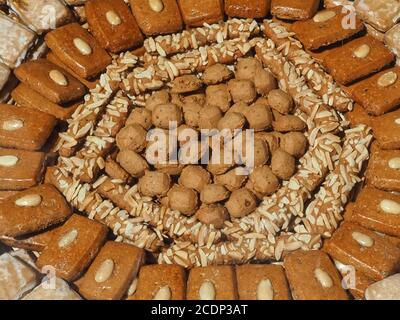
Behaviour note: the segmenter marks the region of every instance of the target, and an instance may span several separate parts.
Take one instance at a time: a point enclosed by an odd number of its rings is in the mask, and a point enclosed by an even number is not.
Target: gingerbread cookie
[[[389,235],[400,237],[400,230],[399,226],[400,222],[400,196],[392,193],[379,190],[369,186],[362,189],[357,198],[350,220],[351,221],[369,229]]]
[[[198,267],[191,270],[189,275],[187,297],[188,300],[235,300],[238,296],[236,282],[235,269],[231,266],[210,266],[208,267]]]
[[[85,86],[72,76],[61,68],[57,66],[45,59],[38,59],[40,60],[31,61],[23,64],[14,71],[15,74],[21,82],[28,86],[52,102],[58,104],[64,104],[82,98],[86,92]]]
[[[400,149],[400,110],[395,111],[382,116],[374,118],[372,125],[375,137],[377,140],[381,149],[387,150]]]
[[[348,296],[341,286],[341,279],[334,265],[326,254],[321,251],[314,251],[304,252],[299,251],[289,254],[284,261],[284,265],[288,279],[292,292],[293,298],[297,300],[326,300],[330,299],[337,300],[347,300]]]
[[[370,36],[366,36],[354,40],[342,46],[329,51],[329,53],[325,54],[322,62],[327,71],[333,76],[336,81],[344,85],[346,85],[381,70],[385,66],[393,62],[394,56],[386,46],[381,42]]]
[[[23,190],[37,185],[41,179],[44,167],[45,157],[45,153],[10,149],[0,149],[0,190]]]
[[[87,20],[89,24],[90,30],[103,48],[116,53],[126,50],[130,48],[140,46],[143,42],[143,36],[129,8],[124,2],[123,0],[95,0],[86,2],[85,9]]]
[[[312,18],[317,11],[319,7],[320,1],[318,0],[294,0],[296,1],[290,0],[272,0],[271,7],[271,13],[276,17],[280,19],[293,20],[306,20]]]
[[[220,0],[204,0],[200,2],[195,0],[178,0],[178,4],[181,12],[184,23],[188,26],[193,27],[201,27],[205,23],[211,24],[216,23],[224,19],[224,15],[223,2]]]
[[[163,34],[173,33],[181,30],[183,26],[181,15],[176,0],[130,0],[130,4],[134,15],[140,28],[145,35],[149,36]]]
[[[62,195],[51,185],[44,184],[37,187],[26,190],[19,193],[4,200],[0,206],[0,235],[14,237],[38,232],[59,223],[64,221],[71,215],[72,211]]]
[[[364,29],[364,26],[362,22],[359,18],[355,17],[355,24],[350,26],[345,23],[349,18],[349,12],[341,7],[335,7],[337,8],[328,9],[318,12],[312,19],[304,21],[295,22],[292,26],[291,30],[295,33],[297,38],[302,42],[306,49],[315,50],[349,38]]]
[[[72,23],[52,31],[45,36],[46,43],[55,55],[65,63],[69,67],[80,76],[84,78],[90,78],[95,76],[104,70],[111,62],[111,58],[108,54],[88,32],[77,23]]]
[[[0,146],[4,148],[17,148],[31,151],[40,150],[46,142],[51,134],[56,124],[56,119],[52,116],[36,110],[4,104],[5,105],[0,105]]]
[[[232,17],[247,18],[264,18],[269,13],[271,4],[271,0],[225,0],[225,12],[228,16]]]
[[[383,71],[367,79],[360,81],[351,87],[351,93],[355,101],[359,103],[368,113],[375,116],[379,116],[396,108],[400,103],[400,67],[395,67]]]
[[[239,299],[242,300],[291,300],[291,294],[284,270],[280,265],[252,265],[250,264],[246,265],[237,266],[236,269],[237,282]]]
[[[148,265],[141,268],[139,273],[136,292],[131,298],[133,300],[184,300],[186,297],[186,274],[184,268],[177,265]]]
[[[372,152],[368,168],[366,175],[367,181],[376,188],[383,190],[400,192],[400,150],[381,150],[378,148]]]
[[[342,262],[347,265],[351,265],[372,279],[378,281],[383,279],[397,272],[399,268],[400,254],[400,249],[374,232],[357,225],[346,222],[341,225],[331,239],[326,242],[323,249],[334,259]]]
[[[131,245],[109,241],[104,245],[86,273],[77,283],[80,292],[86,299],[97,300],[116,300],[121,299],[126,292],[133,279],[136,278],[138,271],[144,260],[144,251]]]
[[[79,277],[85,269],[95,257],[105,240],[108,230],[106,226],[78,215],[73,215],[61,228],[58,234],[58,237],[53,239],[54,241],[44,249],[36,263],[39,268],[46,266],[50,266],[54,267],[58,276],[68,281],[72,281]]]
[[[15,102],[19,105],[27,108],[34,109],[53,116],[58,119],[62,120],[66,120],[70,118],[80,104],[80,102],[72,102],[65,105],[60,105],[53,102],[49,100],[36,91],[31,88],[27,85],[23,83],[21,83],[10,93]]]

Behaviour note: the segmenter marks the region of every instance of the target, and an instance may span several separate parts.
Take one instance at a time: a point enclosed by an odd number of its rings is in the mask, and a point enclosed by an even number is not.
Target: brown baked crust
[[[91,35],[77,23],[72,23],[52,31],[45,36],[46,43],[53,53],[77,74],[84,78],[90,78],[96,76],[104,70],[112,62],[111,58],[106,51],[102,48],[100,46],[93,36]],[[84,55],[75,47],[74,42],[75,38],[79,38],[85,42],[90,46],[92,52],[88,55]]]
[[[160,12],[154,12],[150,6],[148,1],[138,0],[130,0],[132,11],[141,30],[145,35],[149,36],[167,34],[177,32],[183,29],[183,24],[180,11],[176,0],[162,0],[163,8]]]
[[[342,7],[337,7],[326,11],[335,13],[337,15],[326,21],[320,22],[316,22],[312,19],[302,21],[298,21],[293,24],[291,30],[295,33],[297,38],[302,42],[306,49],[315,50],[343,40],[347,39],[356,34],[364,29],[364,25],[360,19],[356,17],[356,22],[355,27],[349,28],[345,28],[342,24],[343,19],[346,17],[346,13],[342,13]]]
[[[44,249],[35,264],[40,268],[47,266],[51,266],[55,268],[56,274],[60,277],[68,281],[72,281],[78,278],[95,257],[103,244],[105,240],[108,230],[106,226],[97,222],[75,214],[62,226],[58,234],[58,237],[53,239],[54,241]],[[71,235],[71,231],[77,235],[72,242],[66,242],[65,246],[60,245],[65,237]]]
[[[205,23],[210,24],[216,23],[223,20],[224,16],[223,1],[221,0],[205,0],[201,1],[191,0],[178,0],[178,4],[182,15],[183,20],[186,25],[190,27],[202,27]]]
[[[250,18],[264,18],[269,13],[271,4],[271,0],[225,0],[225,12],[229,17]]]
[[[90,30],[102,47],[111,52],[116,53],[126,50],[130,48],[140,46],[143,42],[144,38],[132,13],[123,0],[90,0],[85,3],[85,9],[87,18],[90,28]],[[112,25],[107,19],[107,14],[111,12],[115,13],[122,21],[121,23]]]

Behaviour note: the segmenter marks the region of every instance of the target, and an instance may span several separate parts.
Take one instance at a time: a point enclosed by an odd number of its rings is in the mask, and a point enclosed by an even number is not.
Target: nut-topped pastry
[[[68,281],[72,281],[78,278],[94,258],[97,254],[105,240],[107,233],[107,228],[103,225],[99,223],[77,215],[73,215],[62,227],[54,240],[42,253],[36,263],[39,268],[46,266],[52,266],[55,270],[58,276]]]
[[[127,5],[121,0],[106,1],[92,0],[85,3],[85,10],[90,29],[93,34],[99,42],[102,47],[110,51],[115,53],[126,50],[130,48],[140,46],[143,41],[143,37],[135,20]]]
[[[205,23],[211,24],[216,23],[224,19],[224,14],[223,1],[219,0],[207,0],[199,2],[194,0],[178,0],[178,4],[181,12],[184,23],[188,26],[193,27],[201,27]]]
[[[138,276],[137,284],[135,292],[132,296],[132,300],[184,300],[186,296],[186,276],[185,271],[182,267],[175,265],[151,265],[142,267]]]
[[[384,286],[393,297],[396,281],[390,278],[382,285],[373,283],[397,272],[400,259],[397,221],[398,197],[393,191],[397,191],[398,107],[394,61],[396,52],[396,26],[385,35],[383,26],[395,25],[396,16],[381,17],[388,6],[378,1],[374,12],[355,13],[349,1],[325,1],[333,6],[317,12],[320,1],[269,1],[115,0],[69,0],[58,6],[55,22],[39,19],[43,1],[25,6],[10,0],[15,12],[0,1],[1,8],[15,30],[8,26],[7,33],[27,32],[23,42],[0,52],[0,100],[11,96],[0,117],[0,155],[0,210],[3,218],[0,252],[9,252],[18,247],[32,252],[33,258],[17,252],[18,257],[43,272],[56,271],[54,294],[44,294],[47,280],[24,298],[75,299],[254,299],[258,300],[380,298]],[[22,298],[26,285],[12,287],[8,277],[5,284],[13,292],[6,297]],[[28,279],[29,290],[38,285]],[[370,147],[374,135],[377,141]]]
[[[348,16],[349,12],[340,7],[335,7],[337,8],[328,9],[318,12],[313,18],[308,20],[295,22],[292,27],[292,31],[296,34],[297,38],[302,42],[306,49],[315,50],[343,40],[347,39],[363,30],[364,26],[361,20],[357,17],[355,17],[355,25],[349,26],[343,23],[346,19],[346,13]]]
[[[247,0],[225,0],[225,12],[228,16],[232,17],[247,18],[263,18],[269,13],[271,4],[271,0],[255,0],[251,1]]]
[[[97,75],[106,68],[107,65],[111,63],[111,58],[104,49],[102,49],[95,39],[84,29],[78,23],[72,23],[57,29],[47,34],[45,38],[47,44],[58,57],[69,67],[80,76],[84,78],[90,78]]]
[[[42,152],[37,152],[2,148],[0,151],[0,190],[23,190],[37,185],[41,180],[43,171],[44,171],[46,153]]]
[[[181,30],[183,26],[181,15],[176,0],[130,0],[130,4],[134,15],[142,32],[148,36],[163,34],[173,33]]]
[[[6,199],[0,206],[0,219],[1,223],[0,236],[9,236],[13,237],[30,234],[43,230],[51,226],[62,222],[68,218],[72,211],[62,196],[52,185],[44,185],[40,186],[23,191]]]
[[[105,244],[90,267],[85,276],[77,281],[79,291],[86,299],[114,299],[112,300],[120,299],[127,291],[130,284],[137,275],[139,269],[142,264],[144,256],[143,250],[127,244],[122,244],[110,241]]]
[[[77,100],[83,97],[86,92],[86,88],[76,79],[64,70],[45,59],[41,59],[29,62],[22,65],[15,70],[15,74],[19,80],[51,101],[57,104],[62,104]]]

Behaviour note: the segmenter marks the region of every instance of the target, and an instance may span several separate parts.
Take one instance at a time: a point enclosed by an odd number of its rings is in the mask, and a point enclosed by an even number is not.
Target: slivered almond
[[[260,281],[257,287],[257,300],[273,300],[274,298],[274,292],[272,284],[270,280],[268,279],[264,279]]]
[[[215,300],[216,296],[216,292],[215,287],[213,283],[209,281],[204,281],[206,282],[203,282],[199,290],[199,294],[200,300]]]

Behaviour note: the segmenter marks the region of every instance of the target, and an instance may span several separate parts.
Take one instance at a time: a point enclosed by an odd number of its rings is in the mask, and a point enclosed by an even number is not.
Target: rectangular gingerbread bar
[[[287,280],[282,266],[269,264],[270,265],[247,264],[247,265],[236,266],[236,272],[239,300],[291,300],[291,295]]]
[[[345,221],[341,226],[333,235],[331,239],[326,241],[323,249],[334,259],[340,261],[345,264],[354,266],[358,270],[373,280],[378,281],[399,271],[400,263],[400,249],[373,231],[369,230],[357,225]]]
[[[56,119],[52,116],[36,110],[5,104],[4,105],[0,104],[0,147],[9,148],[16,148],[31,151],[40,150],[46,142],[51,134],[56,124]]]
[[[324,56],[322,64],[335,80],[341,84],[346,85],[367,76],[380,70],[394,61],[394,56],[388,48],[383,43],[368,35],[351,41],[342,46],[329,51],[329,53]]]
[[[112,52],[116,53],[127,50],[127,49],[140,46],[143,42],[144,38],[132,13],[123,0],[92,0],[85,3],[85,10],[90,30],[103,48]]]
[[[371,153],[371,160],[370,158],[368,169],[366,173],[367,182],[375,187],[375,188],[383,190],[390,191],[400,192],[400,150],[381,150],[378,148]]]
[[[205,0],[201,1],[193,0],[178,0],[178,4],[184,21],[187,26],[192,27],[202,27],[205,23],[209,24],[213,24],[224,20],[224,14],[223,1],[219,0]]]
[[[23,190],[35,186],[40,182],[45,164],[45,153],[10,149],[0,149],[0,190],[14,191]]]
[[[360,81],[351,87],[351,93],[354,100],[362,106],[370,115],[379,116],[394,109],[400,105],[400,67],[394,67],[389,69],[382,71],[367,79]]]
[[[349,38],[363,30],[364,26],[361,20],[356,17],[354,27],[353,25],[349,26],[343,23],[348,18],[349,13],[341,7],[335,7],[337,8],[328,9],[318,12],[313,18],[308,20],[295,22],[292,26],[291,31],[295,32],[297,38],[302,42],[306,49],[311,50],[315,50]]]
[[[89,89],[91,89],[95,88],[98,81],[97,79],[92,80],[81,77],[70,68],[63,63],[54,53],[50,52],[48,52],[46,56],[46,59],[57,65],[68,72],[69,73],[83,84]]]
[[[270,11],[271,4],[271,0],[225,0],[225,12],[229,17],[248,18],[265,18]]]
[[[297,251],[286,256],[284,260],[284,265],[294,300],[347,300],[348,296],[341,285],[341,279],[337,270],[327,254],[321,251]]]
[[[11,93],[12,97],[17,104],[24,107],[40,111],[61,120],[68,120],[78,107],[81,102],[72,102],[65,105],[65,106],[57,104],[49,100],[36,91],[31,88],[27,85],[21,82]]]
[[[370,186],[365,186],[361,191],[357,198],[350,221],[372,230],[393,236],[400,237],[400,196],[392,193],[376,189]]]
[[[85,86],[72,76],[61,68],[46,59],[38,59],[38,60],[27,62],[18,67],[14,72],[17,77],[20,81],[52,102],[58,104],[63,104],[77,100],[82,98],[86,92]]]
[[[193,268],[190,272],[188,280],[187,299],[190,300],[236,300],[238,297],[235,271],[234,267],[225,265],[226,266],[213,266]]]
[[[134,300],[186,300],[186,273],[183,267],[176,265],[148,265],[142,267],[139,273],[136,293],[129,299]]]
[[[319,0],[272,0],[271,7],[271,14],[280,19],[289,20],[306,20],[312,18],[319,8],[320,2]]]
[[[108,230],[106,226],[100,223],[75,214],[62,226],[57,237],[54,237],[52,243],[45,248],[39,257],[36,263],[39,268],[46,266],[51,266],[55,268],[57,275],[65,280],[70,281],[76,280],[88,266],[97,254],[106,238]]]
[[[86,30],[77,23],[71,23],[50,32],[45,37],[46,44],[59,59],[81,77],[86,78],[91,78],[96,76],[106,69],[106,68],[111,62],[111,58],[108,54],[99,44],[93,36]]]
[[[0,204],[0,236],[17,237],[38,232],[66,220],[72,213],[71,209],[64,198],[53,185],[45,184],[26,190],[8,198]]]
[[[125,295],[134,278],[136,277],[140,267],[144,261],[144,250],[128,244],[109,241],[103,247],[83,277],[76,282],[80,294],[87,299],[92,300],[119,300]]]
[[[375,118],[373,119],[372,126],[373,129],[375,138],[376,138],[380,148],[385,150],[389,150],[400,149],[400,110],[398,110]]]
[[[130,0],[130,6],[138,24],[143,33],[148,36],[173,33],[182,30],[183,24],[178,5],[176,0]]]

